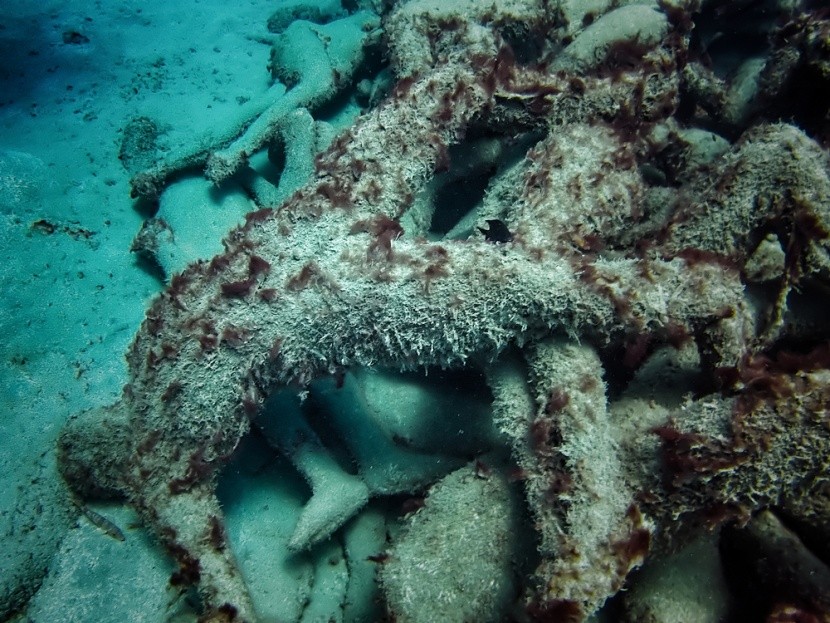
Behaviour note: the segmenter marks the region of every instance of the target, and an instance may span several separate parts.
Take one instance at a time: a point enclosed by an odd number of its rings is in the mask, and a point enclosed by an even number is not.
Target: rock
[[[520,549],[518,522],[517,500],[506,479],[495,471],[483,477],[470,465],[448,475],[432,489],[424,507],[412,517],[402,536],[395,542],[381,571],[381,579],[390,612],[399,623],[430,623],[438,621],[450,623],[499,621],[515,594],[513,561]]]
[[[720,564],[716,536],[705,534],[675,553],[648,562],[634,579],[631,589],[625,593],[625,620],[631,623],[717,623],[727,619],[729,598]]]

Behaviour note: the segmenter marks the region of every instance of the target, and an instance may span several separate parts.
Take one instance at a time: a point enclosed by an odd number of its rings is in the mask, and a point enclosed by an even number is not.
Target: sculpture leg
[[[369,491],[365,483],[358,476],[348,473],[334,458],[305,419],[301,409],[300,399],[293,393],[286,391],[271,397],[268,402],[265,415],[256,421],[270,443],[288,457],[307,480],[312,490],[312,497],[305,506],[288,546],[295,551],[304,550],[326,539],[364,506],[368,502]]]

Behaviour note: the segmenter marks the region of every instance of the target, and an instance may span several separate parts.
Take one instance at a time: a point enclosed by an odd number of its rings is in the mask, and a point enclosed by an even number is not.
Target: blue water
[[[394,97],[405,102],[408,88],[453,62],[481,31],[496,32],[501,52],[473,63],[491,68],[484,83],[492,103],[447,147],[435,133],[435,164],[393,226],[361,224],[349,234],[378,236],[367,257],[391,257],[397,244],[444,244],[458,254],[483,244],[486,256],[566,257],[576,291],[590,281],[600,303],[579,301],[554,328],[534,319],[473,318],[488,346],[448,371],[424,354],[413,372],[361,365],[270,396],[258,425],[227,458],[216,483],[224,518],[214,537],[232,552],[258,620],[271,622],[476,621],[568,621],[595,615],[594,621],[824,621],[830,611],[827,493],[813,484],[826,478],[826,343],[828,141],[830,137],[830,23],[821,2],[717,2],[659,3],[515,2],[515,11],[488,13],[479,3],[379,0],[41,2],[22,0],[0,8],[0,622],[196,622],[205,602],[188,582],[170,584],[183,570],[127,500],[68,488],[59,472],[58,437],[73,415],[115,403],[129,379],[125,355],[152,302],[189,263],[221,254],[223,236],[259,207],[275,207],[319,173],[314,157]],[[796,501],[739,488],[740,513],[698,478],[711,464],[671,462],[676,424],[723,441],[734,431],[714,407],[740,396],[779,404],[786,431],[801,402],[778,403],[780,384],[809,377],[807,394],[819,396],[809,441],[787,441],[809,457],[757,477],[773,490],[791,481],[811,492]],[[712,265],[733,276],[759,339],[745,338],[754,355],[708,371],[707,325],[674,323],[677,300],[696,302],[684,277],[649,276],[644,258]],[[546,369],[539,352],[550,336],[567,344],[555,356],[583,347],[594,353],[553,368],[571,384],[560,391],[530,373],[526,394],[506,402],[524,416],[500,420],[494,379]],[[770,122],[793,126],[768,141],[770,161],[785,148],[805,159],[799,197],[789,179],[764,180],[764,153],[729,169],[744,141]],[[219,180],[216,155],[281,107],[280,128]],[[602,88],[643,78],[632,99],[591,100]],[[418,123],[398,115],[400,142],[387,156],[407,170],[403,150]],[[437,260],[425,273],[424,298],[458,267]],[[410,9],[432,24],[429,36],[390,24]],[[683,491],[688,533],[677,539],[665,508],[680,508]],[[787,526],[763,514],[744,533],[734,525],[771,506]],[[644,303],[614,284],[642,278]],[[464,105],[463,96],[438,82],[447,107]],[[120,460],[115,452],[91,447],[95,464]],[[537,71],[535,80],[519,86],[513,69]],[[135,180],[163,169],[152,192]],[[492,326],[516,329],[509,339],[483,334]],[[568,298],[558,291],[528,293],[529,300]],[[694,481],[678,495],[667,483],[682,476]],[[716,516],[717,531],[699,530],[699,517]],[[448,303],[462,310],[477,285]],[[773,189],[759,201],[749,181]],[[558,158],[541,150],[559,136]],[[625,261],[641,268],[611,278]],[[280,248],[286,263],[305,251]],[[640,572],[643,539],[652,556]],[[794,546],[774,546],[791,529]],[[631,522],[631,534],[619,537],[619,522]],[[439,320],[424,318],[424,336]],[[396,267],[377,278],[394,282]],[[350,169],[357,181],[367,164]]]

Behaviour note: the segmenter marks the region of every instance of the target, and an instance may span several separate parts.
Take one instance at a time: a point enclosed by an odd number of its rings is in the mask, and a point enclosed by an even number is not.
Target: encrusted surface
[[[829,439],[826,348],[804,349],[826,339],[826,332],[803,332],[786,317],[788,293],[828,287],[827,240],[830,193],[826,152],[802,130],[776,122],[729,129],[740,136],[723,157],[695,170],[672,170],[669,155],[677,140],[677,112],[688,50],[688,15],[678,7],[645,8],[656,22],[648,38],[623,30],[619,41],[588,29],[570,45],[584,62],[555,72],[547,69],[563,42],[545,38],[549,7],[543,2],[492,2],[487,10],[415,0],[388,16],[391,56],[403,78],[382,105],[363,116],[316,159],[314,178],[279,206],[263,206],[225,239],[225,254],[189,266],[152,305],[128,355],[130,380],[119,403],[103,413],[80,415],[63,436],[64,473],[88,492],[121,491],[162,540],[179,565],[175,581],[198,586],[206,609],[231,619],[256,620],[253,607],[226,541],[214,476],[248,430],[267,396],[281,386],[303,391],[313,380],[355,366],[397,369],[484,367],[494,398],[493,412],[524,475],[526,498],[542,541],[536,586],[526,593],[531,615],[585,617],[621,588],[629,571],[642,562],[653,542],[681,532],[677,519],[715,524],[769,504],[785,504],[795,516],[826,481]],[[434,176],[452,166],[448,149],[486,130],[508,143],[517,133],[534,132],[542,138],[510,169],[493,176],[481,213],[504,224],[512,240],[498,243],[476,233],[467,239],[432,241],[402,229],[398,221]],[[630,377],[659,346],[679,347],[691,341],[697,346],[703,390],[654,433],[610,417],[608,376]],[[748,298],[740,272],[761,239],[773,232],[786,253],[777,295]],[[540,62],[518,61],[509,44],[519,34],[538,38]],[[629,445],[614,432],[617,424],[651,440]],[[655,200],[677,179],[688,180],[665,202]],[[798,355],[786,354],[785,338],[801,347]],[[660,478],[661,457],[670,478]]]

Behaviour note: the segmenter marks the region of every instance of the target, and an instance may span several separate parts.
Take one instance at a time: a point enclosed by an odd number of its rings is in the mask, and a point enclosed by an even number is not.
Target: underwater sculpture
[[[816,329],[791,319],[786,299],[790,290],[829,286],[830,181],[825,151],[801,130],[785,124],[758,124],[718,154],[718,160],[696,165],[672,116],[678,106],[688,41],[688,12],[672,5],[630,5],[599,18],[546,64],[518,62],[508,42],[550,28],[554,13],[543,1],[468,3],[466,12],[425,0],[414,0],[396,9],[384,23],[399,81],[387,101],[360,119],[316,159],[314,178],[281,205],[253,211],[225,240],[226,253],[188,267],[152,305],[128,354],[130,380],[118,404],[70,420],[60,444],[64,475],[84,494],[121,492],[177,560],[176,583],[197,585],[206,609],[218,620],[254,621],[254,609],[227,542],[214,487],[217,472],[256,419],[263,402],[275,389],[288,386],[301,392],[315,379],[358,365],[397,369],[478,367],[485,372],[495,399],[493,413],[523,471],[527,499],[539,536],[542,557],[527,610],[534,616],[584,618],[615,593],[652,547],[702,516],[714,524],[775,502],[802,518],[817,512],[809,502],[827,476],[827,353],[820,348],[796,356],[778,352],[781,339],[813,340]],[[453,166],[452,151],[478,132],[510,139],[520,131],[541,136],[521,160],[495,178],[475,217],[483,235],[429,242],[400,225],[431,178]],[[641,419],[614,417],[601,362],[615,352],[630,373],[664,346],[681,349],[693,344],[694,365],[712,386],[698,398]],[[771,280],[779,286],[765,297],[747,297],[741,271],[758,259],[768,233],[784,253]],[[681,145],[670,183],[649,164]]]

